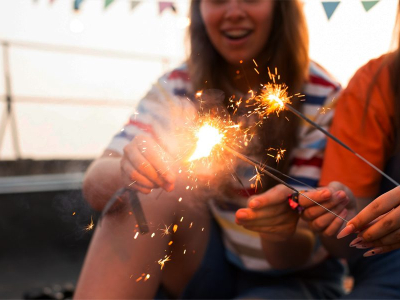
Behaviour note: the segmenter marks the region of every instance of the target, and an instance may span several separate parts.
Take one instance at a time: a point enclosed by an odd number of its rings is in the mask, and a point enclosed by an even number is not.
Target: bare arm
[[[83,186],[83,193],[85,198],[92,207],[96,210],[101,211],[112,196],[119,188],[123,187],[123,182],[122,182],[120,165],[121,159],[121,155],[115,152],[106,150],[101,157],[95,160],[89,167],[85,175]]]
[[[116,152],[110,151],[105,151],[101,157],[93,162],[89,168],[86,174],[83,185],[83,192],[85,197],[94,209],[98,210],[102,210],[107,202],[118,189],[125,187],[146,194],[150,193],[152,189],[160,187],[167,191],[171,191],[174,189],[175,177],[166,164],[160,157],[159,147],[155,140],[150,137],[138,135],[128,145],[124,147],[122,156]]]

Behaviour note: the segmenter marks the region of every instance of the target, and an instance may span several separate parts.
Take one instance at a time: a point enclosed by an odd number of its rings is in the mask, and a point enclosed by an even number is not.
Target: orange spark
[[[164,259],[160,259],[158,262],[159,265],[160,263],[161,269],[162,270],[166,262],[171,261],[170,256],[170,254],[168,257],[166,254]]]
[[[89,231],[93,229],[94,228],[94,224],[92,216],[91,215],[91,220],[90,224],[88,224],[85,228],[86,231]]]
[[[177,232],[178,226],[176,223],[173,227],[173,231],[175,234],[176,230]]]
[[[163,236],[171,234],[171,232],[169,230],[172,225],[171,223],[171,225],[167,227],[167,225],[163,225],[166,227],[162,229],[158,229],[162,231],[162,235],[161,233],[162,237],[163,237]]]

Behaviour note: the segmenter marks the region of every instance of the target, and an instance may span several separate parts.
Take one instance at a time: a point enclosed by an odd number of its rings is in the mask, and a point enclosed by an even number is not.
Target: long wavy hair
[[[392,47],[394,46],[394,51],[387,55],[378,69],[373,75],[372,73],[372,79],[370,85],[368,86],[366,104],[364,109],[364,113],[362,121],[364,126],[365,122],[367,122],[366,118],[368,110],[372,95],[372,91],[377,84],[378,79],[382,71],[385,67],[389,67],[389,73],[390,79],[389,86],[393,92],[394,98],[394,111],[396,112],[393,125],[395,146],[392,152],[393,154],[400,153],[400,0],[399,0],[398,4],[396,22],[393,33],[392,43]]]
[[[393,91],[394,97],[394,105],[396,114],[395,115],[395,124],[394,124],[396,147],[395,148],[395,152],[400,152],[400,0],[399,0],[397,13],[396,24],[394,33],[394,37],[397,42],[397,50],[393,54],[393,62],[390,69],[391,87]]]
[[[308,36],[308,31],[301,3],[297,0],[285,1],[275,0],[272,25],[267,42],[257,60],[259,74],[265,74],[265,81],[267,81],[268,67],[272,70],[277,68],[282,83],[287,84],[290,95],[300,92],[302,87],[308,76],[309,57]],[[226,95],[232,95],[236,88],[232,84],[232,80],[228,80],[232,74],[228,74],[228,64],[213,46],[208,36],[200,11],[200,0],[192,0],[190,11],[191,22],[189,29],[190,52],[188,59],[188,65],[190,76],[194,91],[210,88],[223,90]],[[263,154],[269,165],[274,166],[286,174],[290,166],[289,155],[297,143],[297,133],[299,122],[298,118],[290,117],[290,122],[286,118],[286,112],[282,112],[279,116],[270,115],[268,121],[263,126],[259,128],[256,136],[260,139],[260,146],[250,150],[252,154]],[[267,148],[286,148],[286,159],[278,163],[265,154]],[[270,180],[265,179],[263,186],[265,190],[276,184]],[[301,105],[301,101],[294,101],[293,106],[298,109]],[[228,105],[228,96],[225,100],[225,104]]]

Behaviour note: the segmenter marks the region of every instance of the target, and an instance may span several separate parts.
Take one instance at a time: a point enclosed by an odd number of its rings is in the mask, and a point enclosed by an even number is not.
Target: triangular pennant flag
[[[331,1],[327,2],[322,2],[322,4],[323,6],[328,19],[329,21],[332,16],[334,12],[340,3],[340,1]]]
[[[139,0],[132,0],[131,3],[131,7],[130,7],[132,11],[138,4],[140,4],[141,1]]]
[[[372,1],[361,1],[364,8],[367,13],[373,6],[375,6],[379,1],[379,0],[376,0]]]
[[[106,8],[115,0],[105,0],[105,3],[104,8]]]
[[[74,10],[77,10],[75,11],[79,10],[80,6],[83,1],[84,0],[74,0]]]
[[[165,9],[170,8],[175,12],[176,12],[176,9],[173,3],[174,2],[168,1],[160,1],[159,4],[159,14],[161,14]]]

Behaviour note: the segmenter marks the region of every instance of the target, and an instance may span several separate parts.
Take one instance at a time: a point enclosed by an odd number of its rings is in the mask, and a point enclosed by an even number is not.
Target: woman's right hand
[[[120,165],[121,167],[121,173],[124,186],[129,188],[146,194],[150,193],[152,189],[161,187],[166,191],[171,191],[174,189],[175,177],[173,173],[170,169],[166,161],[168,155],[153,138],[142,135],[137,135],[130,143],[124,147]]]
[[[370,256],[391,251],[400,248],[400,187],[397,187],[375,199],[353,218],[348,223],[346,227],[338,234],[338,238],[342,238],[352,233],[358,233],[357,238],[350,244],[358,248],[373,248],[364,254],[364,256]]]

